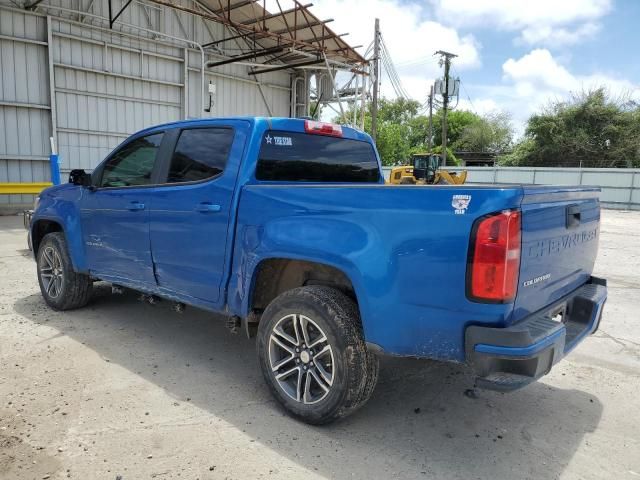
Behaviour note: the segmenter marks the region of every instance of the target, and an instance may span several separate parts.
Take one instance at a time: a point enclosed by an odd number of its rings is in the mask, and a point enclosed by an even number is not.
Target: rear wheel
[[[341,292],[328,287],[311,286],[293,289],[282,294],[272,301],[263,314],[259,326],[257,345],[260,364],[266,381],[277,400],[293,415],[308,423],[315,424],[327,423],[350,414],[365,403],[371,395],[377,381],[378,369],[378,358],[366,349],[357,308],[354,302]]]
[[[38,279],[42,295],[46,303],[55,310],[68,310],[82,307],[87,304],[90,298],[92,289],[92,282],[89,276],[75,272],[68,252],[65,237],[61,232],[55,232],[46,235],[40,243],[37,258]]]

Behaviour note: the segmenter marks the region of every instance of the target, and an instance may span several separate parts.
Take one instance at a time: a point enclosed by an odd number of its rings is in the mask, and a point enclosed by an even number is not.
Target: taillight
[[[521,246],[521,211],[511,210],[484,217],[478,220],[474,226],[470,248],[470,256],[467,273],[467,294],[473,300],[494,303],[507,303],[512,301],[516,298],[519,274]]]
[[[333,136],[342,137],[342,127],[339,125],[328,123],[310,120],[305,120],[305,131],[306,133],[326,135]]]

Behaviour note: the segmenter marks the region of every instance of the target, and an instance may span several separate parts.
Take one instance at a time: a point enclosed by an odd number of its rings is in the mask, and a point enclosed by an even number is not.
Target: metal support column
[[[338,91],[335,79],[333,75],[327,58],[326,53],[324,55],[324,59],[328,75],[330,76],[332,82],[333,92],[336,95],[338,102],[342,118],[343,117],[344,118],[345,113],[342,104],[340,96],[340,94]]]
[[[48,63],[49,83],[50,105],[51,127],[51,135],[56,145],[59,145],[57,134],[57,117],[55,87],[54,67],[53,48],[53,44],[52,21],[51,16],[47,16],[47,51]],[[56,153],[52,151],[51,154]]]
[[[433,154],[433,105],[434,91],[434,87],[432,84],[430,88],[429,101],[429,127],[428,129],[429,133],[428,146],[428,150],[429,154]]]
[[[361,130],[364,131],[365,125],[365,118],[367,107],[366,103],[367,89],[367,79],[370,77],[367,75],[363,75],[363,85],[361,98],[360,127]],[[370,70],[367,65],[366,68],[370,74]]]
[[[355,87],[353,105],[352,125],[355,129],[357,127],[358,111],[358,102],[359,80],[359,76],[355,74],[354,78],[355,82]]]
[[[183,79],[183,118],[186,119],[188,118],[189,108],[188,100],[189,96],[188,95],[189,65],[189,52],[188,48],[184,48]]]
[[[631,177],[631,182],[629,190],[629,197],[628,202],[629,206],[629,210],[631,210],[633,205],[633,196],[635,185],[636,171],[634,170]]]

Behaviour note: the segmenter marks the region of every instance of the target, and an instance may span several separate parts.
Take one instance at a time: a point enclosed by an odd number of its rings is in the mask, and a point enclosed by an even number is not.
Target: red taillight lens
[[[468,267],[468,294],[474,300],[499,303],[506,303],[514,300],[517,292],[520,262],[521,242],[521,213],[517,211],[505,211],[479,220],[474,229],[471,247],[472,255],[471,262]]]
[[[306,133],[326,135],[333,136],[342,137],[342,127],[338,125],[310,120],[305,120],[305,131]]]

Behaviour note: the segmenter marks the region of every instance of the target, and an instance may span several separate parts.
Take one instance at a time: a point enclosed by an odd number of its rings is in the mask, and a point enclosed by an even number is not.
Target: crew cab
[[[90,174],[72,170],[69,183],[44,190],[28,227],[41,291],[46,303],[57,311],[78,308],[90,302],[92,285],[97,281],[111,282],[115,291],[130,288],[148,296],[224,314],[232,328],[241,328],[256,338],[258,361],[271,392],[292,415],[312,424],[326,423],[350,413],[369,400],[377,380],[379,355],[405,356],[467,363],[476,371],[478,387],[508,391],[524,386],[549,372],[553,365],[598,327],[607,295],[606,280],[591,276],[598,247],[600,215],[599,188],[507,185],[385,185],[379,157],[369,135],[348,127],[299,119],[277,118],[215,118],[171,123],[142,130],[124,141]]]

